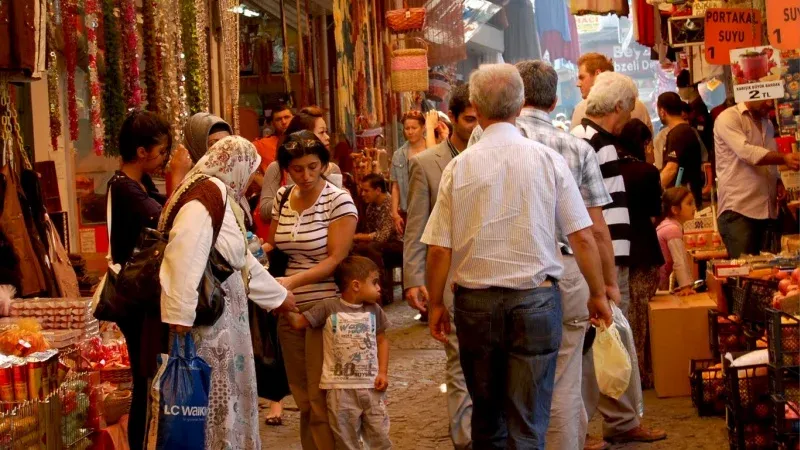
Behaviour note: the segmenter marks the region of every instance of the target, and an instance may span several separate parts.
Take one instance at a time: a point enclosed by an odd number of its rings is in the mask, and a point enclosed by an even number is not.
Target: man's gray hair
[[[558,75],[554,68],[546,62],[541,60],[530,60],[520,62],[515,65],[519,71],[523,81],[524,89],[525,106],[528,106],[541,109],[548,109],[557,101]]]
[[[613,113],[618,105],[624,110],[633,111],[638,94],[638,90],[636,85],[630,77],[614,72],[604,72],[598,74],[588,96],[587,101],[586,113],[588,116],[601,117]]]
[[[523,104],[524,98],[524,91],[523,82],[518,70],[511,64],[485,64],[471,74],[469,81],[470,101],[480,115],[487,119],[494,120],[506,120],[516,118]]]

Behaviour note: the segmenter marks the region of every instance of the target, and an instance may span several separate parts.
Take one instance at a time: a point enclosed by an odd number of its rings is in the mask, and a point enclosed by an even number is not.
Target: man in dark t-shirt
[[[702,191],[703,185],[702,162],[702,142],[699,135],[681,115],[688,108],[675,92],[668,92],[660,95],[657,102],[659,117],[670,129],[667,139],[664,154],[664,166],[661,172],[661,184],[664,189],[675,186],[679,181],[681,185],[688,184],[693,195],[698,209],[702,207]],[[684,170],[678,181],[680,169]]]

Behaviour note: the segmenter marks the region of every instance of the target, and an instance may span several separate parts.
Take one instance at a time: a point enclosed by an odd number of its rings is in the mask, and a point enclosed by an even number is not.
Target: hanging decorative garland
[[[122,34],[123,40],[123,71],[125,86],[125,93],[128,108],[140,108],[142,99],[141,96],[141,88],[139,84],[138,49],[138,39],[136,25],[137,21],[134,0],[122,0],[121,5]]]
[[[49,123],[50,129],[51,146],[53,151],[58,150],[58,139],[61,135],[61,131],[62,127],[61,118],[59,87],[59,79],[57,55],[55,50],[56,42],[56,27],[60,22],[60,14],[56,14],[59,9],[58,0],[53,0],[47,3],[48,20],[47,25],[48,65],[47,77],[48,89]]]
[[[121,53],[120,44],[121,39],[120,34],[119,24],[114,14],[114,0],[102,0],[103,25],[105,46],[105,66],[103,98],[102,104],[105,129],[105,135],[104,154],[108,157],[119,156],[119,151],[117,138],[126,113],[125,99],[123,95],[123,83],[119,57]]]
[[[231,124],[235,135],[239,133],[238,109],[239,93],[239,14],[232,12],[239,3],[238,0],[220,0],[220,10],[222,15],[221,22],[222,28],[222,44],[224,54],[225,80],[228,90],[228,94],[229,104],[225,105],[225,111],[230,113]]]
[[[180,4],[181,40],[183,50],[185,69],[185,87],[187,103],[190,115],[203,111],[203,95],[201,74],[199,64],[199,57],[197,21],[196,17],[198,13],[194,0],[178,0]]]
[[[145,63],[144,76],[146,92],[147,109],[154,112],[159,112],[158,102],[159,96],[158,63],[158,55],[159,51],[158,34],[156,30],[156,24],[155,11],[156,5],[154,0],[143,0],[142,6],[143,24],[143,56]]]
[[[208,111],[209,107],[208,100],[208,94],[209,86],[207,36],[206,32],[207,28],[208,9],[207,8],[206,0],[195,0],[196,20],[197,41],[199,69],[198,76],[198,80],[200,92],[200,107],[202,111]]]
[[[179,7],[178,0],[159,0],[155,8],[156,14],[156,27],[163,37],[159,48],[161,65],[158,72],[163,74],[161,101],[158,108],[168,119],[172,123],[175,142],[182,142],[183,136],[183,125],[188,115],[184,85],[185,81],[184,72],[183,55],[180,23],[176,21],[171,17],[166,17],[165,11],[176,11]]]
[[[64,6],[63,17],[64,48],[67,78],[67,112],[69,123],[69,136],[72,141],[78,140],[78,120],[77,101],[75,81],[75,75],[77,64],[77,33],[78,25],[77,4],[75,0],[67,0]]]
[[[85,7],[85,22],[87,39],[88,55],[88,72],[90,100],[90,121],[92,130],[93,146],[96,155],[101,156],[105,147],[103,141],[104,135],[101,118],[101,88],[98,76],[97,65],[97,37],[98,17],[99,9],[98,0],[86,0]]]

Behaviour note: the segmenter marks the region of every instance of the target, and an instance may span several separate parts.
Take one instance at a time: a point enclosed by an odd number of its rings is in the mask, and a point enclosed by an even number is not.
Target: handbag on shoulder
[[[224,202],[219,198],[217,186],[207,177],[201,177],[190,186],[178,199],[172,215],[167,220],[164,232],[146,228],[142,232],[139,243],[131,258],[119,272],[115,280],[113,298],[109,299],[105,294],[101,295],[95,314],[98,319],[116,321],[122,320],[133,312],[160,316],[160,299],[161,295],[160,268],[168,242],[169,230],[180,207],[193,200],[198,200],[205,206],[212,218],[213,233],[212,246],[206,266],[198,288],[198,301],[194,326],[214,325],[221,315],[224,307],[224,293],[221,286],[233,272],[232,268],[220,253],[216,250],[215,245],[222,223],[227,205],[227,195]],[[202,195],[203,183],[212,183],[205,188],[211,189],[216,195],[206,196]],[[98,313],[111,318],[101,318]]]
[[[268,271],[274,278],[283,277],[285,276],[288,265],[289,258],[287,254],[278,249],[276,245],[268,254],[269,266]],[[294,185],[287,187],[287,188],[279,203],[277,222],[274,226],[277,228],[279,224],[283,207],[288,200],[294,186]]]

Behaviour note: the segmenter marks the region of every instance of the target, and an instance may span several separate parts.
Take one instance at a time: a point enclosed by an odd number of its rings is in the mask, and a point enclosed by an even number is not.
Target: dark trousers
[[[764,246],[765,238],[768,230],[774,221],[767,219],[753,219],[733,211],[728,210],[723,212],[717,219],[720,234],[728,252],[730,258],[739,258],[742,254],[758,255]]]
[[[117,323],[126,341],[128,348],[131,367],[133,384],[132,389],[132,398],[128,422],[128,437],[130,450],[140,450],[144,448],[144,442],[146,426],[147,404],[149,389],[147,378],[142,376],[140,364],[142,326],[142,322],[139,318]]]
[[[460,359],[468,390],[473,400],[472,425],[473,448],[477,450],[490,449],[543,449],[549,421],[557,357],[562,333],[562,313],[560,295],[557,285],[529,290],[516,290],[497,288],[474,290],[458,287],[454,299],[454,317],[460,349]]]

